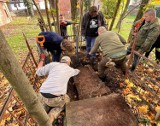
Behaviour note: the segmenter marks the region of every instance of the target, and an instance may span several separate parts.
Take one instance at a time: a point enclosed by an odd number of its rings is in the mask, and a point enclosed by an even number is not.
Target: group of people
[[[40,88],[40,93],[39,97],[43,103],[46,110],[49,114],[51,121],[57,118],[60,113],[63,109],[65,103],[69,102],[69,98],[67,94],[67,84],[70,77],[77,75],[80,71],[76,69],[70,67],[71,60],[69,56],[64,56],[60,59],[62,51],[66,49],[72,52],[72,47],[70,42],[65,38],[67,33],[62,30],[61,35],[54,32],[42,32],[38,35],[36,40],[41,52],[40,60],[36,74],[39,76],[43,76],[48,75],[47,79],[44,82]],[[133,44],[132,41],[130,45],[127,50],[125,46],[126,42],[122,36],[117,33],[112,31],[108,31],[104,16],[101,12],[98,12],[97,6],[92,6],[89,11],[83,16],[81,30],[82,34],[86,41],[86,56],[94,60],[95,58],[95,54],[100,47],[103,55],[102,59],[98,65],[98,73],[101,80],[104,81],[106,77],[104,73],[106,63],[111,61],[115,63],[116,67],[120,68],[125,75],[126,69],[126,64],[127,58],[125,57],[129,54]],[[145,53],[147,58],[149,54],[153,48],[156,48],[156,60],[160,62],[160,35],[159,37],[160,29],[160,25],[154,9],[149,9],[144,12],[144,16],[142,21],[138,27],[135,27],[133,34],[133,38],[136,37],[135,46],[135,50],[141,54]],[[43,52],[46,48],[52,55],[52,62],[44,66],[46,56]],[[132,66],[130,70],[134,71],[140,58],[138,55],[134,54],[134,60]],[[63,22],[64,26],[67,26],[68,22]],[[51,107],[53,109],[47,109]]]

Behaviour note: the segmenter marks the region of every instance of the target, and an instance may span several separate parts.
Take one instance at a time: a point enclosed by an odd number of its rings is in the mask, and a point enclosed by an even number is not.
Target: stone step
[[[71,102],[66,105],[66,122],[67,126],[138,126],[137,121],[135,117],[131,111],[130,111],[129,107],[121,96],[117,94],[110,94],[110,95],[94,98],[93,98],[82,100]]]

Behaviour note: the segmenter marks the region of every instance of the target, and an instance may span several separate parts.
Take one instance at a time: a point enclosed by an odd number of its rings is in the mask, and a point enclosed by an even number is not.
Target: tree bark
[[[143,15],[143,11],[145,6],[149,3],[150,0],[142,0],[139,10],[136,17],[134,21],[135,22],[140,19]],[[128,39],[128,43],[130,43],[132,36],[132,31],[131,29]],[[133,30],[133,25],[132,28]]]
[[[112,20],[111,24],[109,28],[109,30],[112,30],[113,24],[114,26],[114,21],[115,21],[118,10],[120,6],[121,0],[118,0],[116,7],[116,9]]]
[[[84,2],[84,11],[85,13],[88,12],[91,6],[91,4],[93,0],[86,0],[82,1]]]
[[[48,28],[47,28],[43,18],[41,13],[35,1],[36,0],[32,0],[37,10],[42,22],[44,25],[45,30],[48,31]]]
[[[54,11],[56,7],[55,6],[55,2],[56,4],[55,0],[49,0],[50,8],[51,12],[50,10],[51,13],[50,14],[53,20],[52,24],[53,23],[56,24],[55,15]],[[55,32],[59,33],[58,32],[57,27],[55,25]],[[53,30],[53,29],[52,28],[52,30]]]
[[[71,17],[72,21],[75,21],[76,23],[77,19],[76,17],[78,17],[77,14],[77,4],[78,0],[70,0],[71,4]],[[73,33],[76,34],[76,30],[75,25],[74,23],[72,29],[73,29]],[[76,37],[74,37],[74,41],[76,41]]]
[[[140,19],[143,15],[143,11],[145,6],[149,3],[150,0],[142,0],[138,13],[134,21],[135,22]]]
[[[47,18],[49,29],[51,32],[52,30],[51,23],[49,13],[48,9],[49,11],[48,6],[48,1],[47,0],[43,0],[45,1],[45,9]]]
[[[49,0],[50,6],[52,9],[55,8],[55,0]]]
[[[56,4],[55,8],[56,6],[56,16],[57,26],[57,30],[59,34],[61,34],[60,29],[59,16],[59,11],[58,4],[58,0],[55,1]]]
[[[1,71],[8,80],[12,86],[15,91],[16,91],[18,95],[21,99],[29,113],[38,123],[41,126],[51,126],[51,121],[50,123],[49,118],[38,98],[31,85],[28,79],[24,73],[16,58],[13,54],[13,53],[6,40],[0,28],[0,69]]]
[[[125,7],[122,13],[116,26],[116,29],[117,27],[120,31],[122,20],[123,20],[125,15],[127,11],[128,6],[130,2],[130,0],[127,0]]]
[[[71,4],[71,17],[72,21],[75,21],[77,16],[77,0],[70,0]]]
[[[33,17],[34,16],[34,12],[33,7],[32,0],[24,0],[24,2],[27,8],[29,16]]]

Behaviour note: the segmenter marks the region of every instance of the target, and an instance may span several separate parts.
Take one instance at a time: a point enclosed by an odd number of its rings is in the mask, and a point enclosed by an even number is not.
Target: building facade
[[[8,7],[5,0],[0,0],[0,26],[4,25],[11,22],[12,18],[11,19],[11,15],[9,11]]]

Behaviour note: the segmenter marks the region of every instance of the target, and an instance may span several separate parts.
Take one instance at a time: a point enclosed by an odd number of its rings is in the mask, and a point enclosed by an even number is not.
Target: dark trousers
[[[57,62],[61,61],[60,60],[62,50],[54,50],[50,51],[52,55],[52,61],[55,62],[55,61]]]
[[[159,36],[156,41],[152,46],[150,50],[149,51],[145,53],[145,57],[146,55],[147,59],[151,51],[155,48],[155,54],[156,60],[159,60],[160,62],[160,36]]]
[[[134,71],[139,61],[140,57],[138,55],[134,54],[133,61],[132,65],[130,70],[133,71]]]

